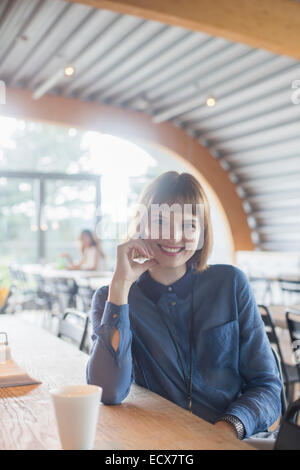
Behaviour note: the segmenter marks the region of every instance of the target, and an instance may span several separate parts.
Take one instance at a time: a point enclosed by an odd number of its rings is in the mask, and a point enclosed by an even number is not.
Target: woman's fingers
[[[154,254],[148,239],[144,239],[140,237],[140,234],[136,233],[135,233],[131,239],[133,241],[138,241],[140,243],[146,248],[150,255],[154,256]]]
[[[141,274],[145,272],[147,270],[153,267],[158,264],[157,260],[153,259],[146,261],[143,263],[139,263],[139,267],[140,273]],[[134,263],[137,264],[138,264],[138,263]]]
[[[147,257],[151,258],[154,257],[154,253],[151,247],[147,241],[142,240],[138,240],[144,248],[148,254],[149,256]]]
[[[139,253],[147,258],[151,258],[155,255],[154,254],[152,250],[143,240],[137,239],[132,239],[127,242],[121,245],[119,245],[123,251],[124,250],[129,255],[132,251],[132,249],[136,249]]]

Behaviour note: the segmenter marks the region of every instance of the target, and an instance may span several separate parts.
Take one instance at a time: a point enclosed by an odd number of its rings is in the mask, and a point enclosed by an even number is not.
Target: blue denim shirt
[[[193,291],[194,295],[193,360],[193,389],[192,412],[202,418],[213,423],[225,413],[237,416],[243,423],[246,437],[267,429],[280,415],[281,404],[280,400],[281,382],[262,320],[247,278],[241,270],[232,265],[210,265],[205,271],[194,273]],[[177,358],[176,350],[158,310],[158,304],[183,354],[185,365],[188,370],[189,332],[188,327],[192,310],[192,291],[184,298],[180,298],[173,292],[162,293],[157,304],[143,293],[137,281],[130,288],[128,304],[117,306],[107,300],[108,285],[98,289],[94,296],[92,305],[93,341],[92,353],[87,366],[87,382],[103,387],[102,400],[103,404],[118,404],[127,397],[132,382],[149,389],[182,407],[187,408],[187,392],[183,373]],[[112,347],[110,338],[114,327],[120,331],[120,343],[116,352]]]

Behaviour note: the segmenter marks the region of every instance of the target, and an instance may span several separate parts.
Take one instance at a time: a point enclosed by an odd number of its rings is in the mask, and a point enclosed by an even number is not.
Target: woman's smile
[[[175,256],[182,252],[185,248],[186,247],[182,246],[177,247],[165,245],[159,244],[157,244],[160,250],[164,254],[168,256]]]

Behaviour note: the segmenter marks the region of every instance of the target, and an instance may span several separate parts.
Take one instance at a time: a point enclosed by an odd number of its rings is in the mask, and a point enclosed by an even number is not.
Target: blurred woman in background
[[[71,256],[65,252],[61,256],[67,259],[69,263],[66,269],[75,270],[90,270],[101,271],[105,270],[105,260],[106,256],[103,251],[100,242],[90,230],[86,229],[81,232],[79,240],[81,245],[80,249],[81,253],[81,258],[78,263],[74,263]]]

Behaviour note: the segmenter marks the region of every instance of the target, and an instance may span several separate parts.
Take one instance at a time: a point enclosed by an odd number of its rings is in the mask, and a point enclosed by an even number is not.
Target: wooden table
[[[13,359],[35,379],[42,381],[42,385],[0,389],[0,449],[59,449],[60,446],[53,407],[49,393],[49,389],[68,384],[85,384],[85,372],[88,356],[69,344],[34,325],[28,323],[16,316],[2,315],[0,319],[0,329],[8,333]],[[94,449],[131,450],[145,449],[158,450],[218,449],[253,450],[251,446],[223,434],[213,426],[194,415],[148,390],[132,385],[130,394],[121,405],[113,406],[101,405]]]

